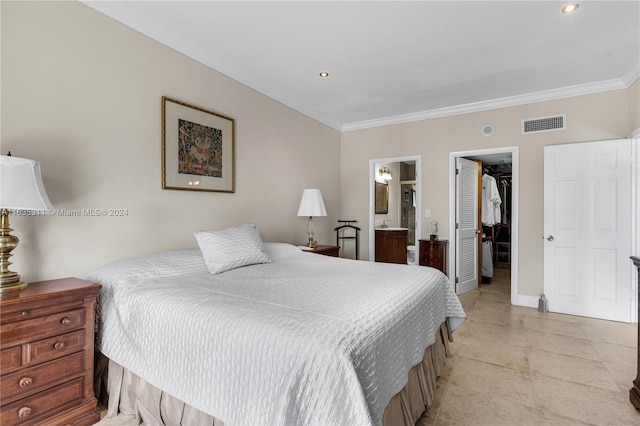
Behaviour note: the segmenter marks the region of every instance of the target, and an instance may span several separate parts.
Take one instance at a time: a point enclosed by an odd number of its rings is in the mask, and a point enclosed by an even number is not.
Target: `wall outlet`
[[[429,209],[425,209],[425,216],[426,218],[430,218],[431,216],[431,210]]]

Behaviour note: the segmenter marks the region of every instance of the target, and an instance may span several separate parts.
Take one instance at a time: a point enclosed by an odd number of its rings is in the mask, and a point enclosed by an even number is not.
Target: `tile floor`
[[[456,425],[492,426],[497,425],[640,425],[640,412],[636,411],[629,402],[628,392],[636,373],[636,324],[626,324],[551,313],[540,313],[535,309],[510,305],[509,271],[496,269],[492,282],[460,297],[469,319],[454,333],[454,341],[451,345],[451,355],[439,380],[434,404],[416,424],[441,426]],[[121,415],[115,418],[100,420],[99,426],[131,426],[136,424],[134,417]]]

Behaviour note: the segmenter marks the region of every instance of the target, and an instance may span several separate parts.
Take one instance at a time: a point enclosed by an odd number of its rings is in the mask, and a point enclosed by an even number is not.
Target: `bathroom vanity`
[[[407,264],[407,242],[408,228],[377,228],[375,231],[375,261],[389,263]]]

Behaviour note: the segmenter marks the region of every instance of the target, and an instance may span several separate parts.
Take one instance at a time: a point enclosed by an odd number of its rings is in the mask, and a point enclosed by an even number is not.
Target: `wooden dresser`
[[[441,271],[445,274],[447,274],[446,268],[447,264],[447,240],[421,240],[419,242],[419,265],[432,267]]]
[[[408,229],[375,229],[375,261],[380,262],[404,264],[407,264],[407,241]]]
[[[0,298],[0,364],[1,368],[0,399],[0,424],[4,426],[19,425],[92,425],[100,420],[100,414],[94,394],[93,381],[95,311],[96,299],[101,287],[90,282],[74,278],[62,279],[30,283],[25,290],[2,294]]]
[[[633,381],[633,385],[630,391],[630,400],[634,407],[640,410],[640,320],[638,325],[637,346],[637,364],[636,377]],[[640,319],[640,258],[636,257],[631,257],[632,260],[638,271],[638,303],[637,307],[638,311],[638,318]]]

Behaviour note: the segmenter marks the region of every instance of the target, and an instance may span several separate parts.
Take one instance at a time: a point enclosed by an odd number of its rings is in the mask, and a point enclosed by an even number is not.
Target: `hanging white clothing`
[[[502,202],[497,185],[496,179],[486,173],[482,177],[482,211],[481,218],[483,225],[489,226],[493,226],[501,222],[501,206]]]
[[[492,241],[483,241],[482,246],[482,261],[481,276],[491,278],[493,277],[493,264],[492,245]]]

